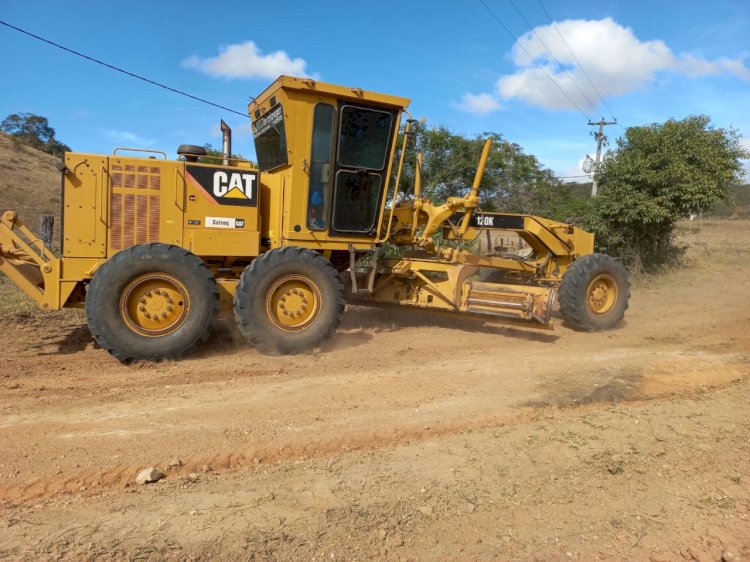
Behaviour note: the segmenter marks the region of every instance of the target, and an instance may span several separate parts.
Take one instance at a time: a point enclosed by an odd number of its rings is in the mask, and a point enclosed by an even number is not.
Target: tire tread
[[[334,333],[341,321],[345,306],[343,282],[328,260],[315,251],[295,246],[289,246],[266,252],[252,261],[242,274],[235,293],[235,319],[241,334],[263,354],[294,354],[308,350],[309,345],[297,345],[273,334],[262,325],[255,316],[260,314],[253,305],[255,294],[254,287],[274,268],[285,263],[306,263],[312,265],[322,273],[331,285],[335,296],[331,319],[316,336],[313,346],[326,340]]]
[[[202,260],[190,252],[178,246],[152,242],[140,245],[132,246],[117,253],[99,268],[91,281],[87,292],[85,312],[89,328],[98,345],[123,363],[129,363],[141,359],[159,360],[168,358],[176,359],[182,356],[198,344],[206,341],[209,335],[211,321],[204,324],[201,331],[178,350],[168,352],[160,357],[142,357],[132,351],[125,350],[106,334],[105,320],[99,315],[98,299],[102,290],[106,291],[106,286],[101,289],[97,286],[105,281],[107,277],[119,274],[119,270],[138,260],[155,253],[164,253],[164,260],[188,265],[195,268],[211,301],[209,315],[212,321],[218,316],[219,306],[219,291],[214,276]]]
[[[564,275],[559,292],[560,312],[566,321],[578,329],[585,331],[595,331],[611,329],[621,321],[629,305],[630,291],[630,285],[627,273],[619,261],[606,254],[594,253],[582,257],[573,262]],[[616,282],[622,286],[618,287],[620,294],[613,316],[604,319],[594,317],[589,313],[585,292],[592,278],[602,272],[607,272],[613,275]]]

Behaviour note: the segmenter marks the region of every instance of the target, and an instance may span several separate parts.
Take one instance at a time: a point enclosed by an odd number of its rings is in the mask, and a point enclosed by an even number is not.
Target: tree
[[[689,116],[681,121],[671,119],[665,123],[629,128],[623,138],[618,139],[616,149],[605,157],[598,173],[599,196],[593,199],[585,219],[585,226],[596,233],[599,250],[621,258],[632,266],[641,266],[649,271],[677,259],[681,253],[675,244],[674,226],[676,221],[693,212],[706,211],[727,197],[731,186],[738,184],[742,174],[741,159],[749,156],[741,147],[738,131],[712,127],[709,116]]]
[[[55,129],[49,126],[48,119],[44,117],[28,113],[21,113],[8,115],[0,125],[0,130],[11,136],[15,142],[29,146],[57,156],[62,156],[65,151],[71,151],[69,147],[55,138]]]

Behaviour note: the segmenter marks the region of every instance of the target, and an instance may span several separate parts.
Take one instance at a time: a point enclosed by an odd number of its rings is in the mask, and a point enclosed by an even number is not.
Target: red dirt
[[[184,361],[123,366],[94,345],[79,312],[50,315],[12,313],[0,321],[4,336],[0,366],[0,560],[342,559],[661,560],[750,560],[750,420],[748,416],[750,337],[748,226],[744,223],[725,223],[699,232],[695,266],[636,287],[624,325],[614,331],[585,335],[558,323],[554,332],[537,332],[434,317],[423,313],[350,308],[340,332],[316,354],[292,357],[264,357],[243,342],[229,324],[218,325],[211,340]],[[133,481],[140,468],[158,466],[167,476],[157,483],[138,487]]]

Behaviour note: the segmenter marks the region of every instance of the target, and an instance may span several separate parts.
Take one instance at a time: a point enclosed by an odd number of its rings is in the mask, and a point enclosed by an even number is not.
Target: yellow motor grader
[[[282,75],[249,105],[258,166],[231,157],[231,131],[222,123],[224,138],[221,161],[210,162],[201,146],[181,145],[175,161],[162,152],[117,148],[111,156],[68,152],[60,166],[62,178],[62,226],[59,258],[10,209],[0,216],[0,270],[45,310],[84,306],[89,328],[99,345],[123,362],[178,357],[206,338],[210,325],[218,315],[233,315],[242,334],[264,353],[297,353],[312,349],[336,332],[348,297],[359,304],[409,306],[549,328],[554,303],[558,297],[562,317],[582,330],[610,329],[622,319],[628,304],[629,288],[626,273],[615,259],[595,252],[593,235],[571,225],[529,215],[480,213],[478,191],[490,149],[489,140],[482,150],[473,184],[465,195],[434,204],[422,196],[419,153],[411,198],[399,196],[405,152],[418,124],[407,118],[399,151],[399,130],[409,99]],[[516,232],[530,247],[529,254],[476,255],[461,248],[485,227]],[[400,257],[385,259],[381,250],[386,243],[401,247]],[[436,245],[436,236],[453,243]]]

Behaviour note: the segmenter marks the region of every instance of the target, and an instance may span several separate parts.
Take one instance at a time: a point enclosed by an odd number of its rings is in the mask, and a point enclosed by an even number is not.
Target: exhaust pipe
[[[230,165],[230,160],[232,152],[231,145],[231,129],[222,118],[220,126],[222,133],[222,158],[223,156],[222,164],[226,166]]]

